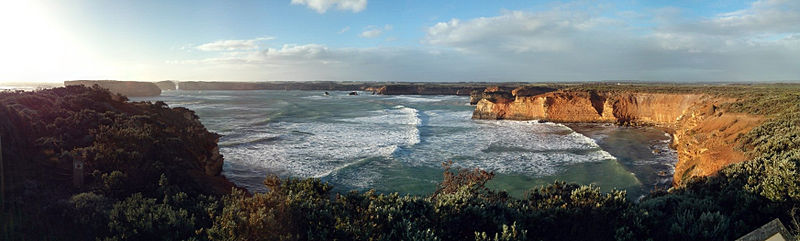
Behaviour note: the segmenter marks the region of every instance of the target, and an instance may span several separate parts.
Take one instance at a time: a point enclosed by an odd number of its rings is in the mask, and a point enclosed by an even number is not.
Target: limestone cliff
[[[519,87],[515,86],[491,86],[481,90],[475,90],[471,91],[470,96],[470,104],[475,105],[482,99],[488,99],[492,100],[493,98],[502,97],[507,99],[516,96],[523,97],[537,95],[557,90],[552,88],[544,86],[523,86]]]
[[[177,83],[178,89],[183,90],[337,90],[346,91],[357,90],[365,88],[368,84],[359,82],[344,82],[322,81],[278,81],[256,82],[235,82],[213,81],[208,82],[202,81],[182,81]]]
[[[91,88],[94,85],[98,85],[103,88],[107,89],[113,93],[117,93],[125,96],[132,97],[155,96],[159,96],[161,93],[161,89],[156,84],[149,82],[127,81],[98,80],[97,80],[77,80],[73,81],[64,81],[64,86],[72,86],[83,85]]]
[[[678,153],[679,157],[674,176],[674,185],[680,185],[682,181],[694,176],[707,176],[715,173],[726,165],[746,160],[745,153],[735,149],[737,137],[763,122],[763,117],[736,113],[726,113],[717,106],[734,100],[699,94],[687,94],[627,92],[563,91],[556,91],[533,95],[523,95],[519,90],[509,93],[495,93],[478,101],[472,118],[479,119],[546,120],[556,122],[605,122],[635,125],[653,125],[665,127],[672,130],[673,144]]]
[[[372,86],[364,88],[367,91],[371,91],[377,94],[386,95],[461,95],[463,96],[470,95],[472,91],[484,89],[486,86],[456,85],[428,84],[419,84],[414,83],[410,84],[393,84],[377,86]]]
[[[168,80],[164,81],[161,81],[153,83],[163,91],[172,90],[176,90],[177,88],[177,86],[175,82],[173,81]]]

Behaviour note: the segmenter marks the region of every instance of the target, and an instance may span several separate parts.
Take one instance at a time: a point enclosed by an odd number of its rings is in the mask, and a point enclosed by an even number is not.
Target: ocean
[[[221,134],[220,151],[225,159],[223,174],[236,184],[256,192],[266,191],[262,181],[266,175],[278,175],[284,177],[317,178],[330,183],[339,191],[374,189],[381,192],[422,195],[432,193],[442,178],[442,162],[452,161],[456,168],[478,168],[494,172],[497,176],[488,184],[492,188],[507,191],[514,196],[521,197],[531,188],[558,181],[593,184],[606,191],[614,189],[627,190],[630,197],[638,197],[657,187],[669,187],[677,156],[669,147],[670,137],[662,130],[650,127],[624,127],[608,124],[562,124],[533,121],[479,120],[470,119],[475,106],[468,105],[468,96],[396,96],[374,95],[364,92],[352,97],[347,92],[331,91],[328,97],[321,91],[165,91],[159,97],[131,98],[132,101],[163,101],[172,107],[185,107],[195,111],[204,125],[211,131]]]

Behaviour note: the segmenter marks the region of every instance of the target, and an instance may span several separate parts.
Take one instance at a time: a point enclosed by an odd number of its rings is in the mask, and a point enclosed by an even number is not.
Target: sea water
[[[670,138],[663,131],[653,128],[637,128],[598,124],[582,124],[570,125],[533,121],[471,120],[474,106],[468,105],[468,98],[460,96],[389,96],[364,93],[352,97],[349,92],[331,91],[326,96],[323,91],[181,91],[164,91],[159,97],[130,98],[134,101],[163,101],[172,107],[185,107],[195,111],[204,125],[211,131],[221,134],[220,151],[225,159],[223,174],[235,183],[252,191],[265,191],[262,181],[266,175],[278,175],[284,177],[319,178],[332,184],[339,191],[374,189],[379,192],[397,192],[407,194],[431,194],[442,179],[442,162],[452,161],[455,168],[479,168],[497,174],[489,184],[492,188],[506,191],[521,198],[528,189],[557,181],[598,185],[602,190],[623,189],[635,198],[658,186],[669,186],[676,159],[675,152],[668,148]]]

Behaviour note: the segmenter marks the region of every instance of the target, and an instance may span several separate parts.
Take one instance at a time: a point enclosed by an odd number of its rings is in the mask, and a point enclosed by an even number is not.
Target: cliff
[[[475,105],[482,99],[490,99],[490,100],[499,96],[503,96],[503,98],[510,99],[516,96],[524,97],[525,96],[532,96],[541,94],[557,90],[549,87],[541,86],[519,86],[521,87],[513,86],[491,86],[484,89],[480,89],[471,91],[470,96],[470,104]]]
[[[199,81],[186,81],[177,83],[178,89],[185,90],[319,90],[324,91],[331,90],[346,91],[361,90],[383,95],[453,95],[470,96],[476,102],[475,92],[480,98],[480,93],[489,86],[499,86],[501,88],[510,90],[524,84],[520,83],[467,83],[463,82],[441,83],[413,82],[364,82],[344,81],[340,82],[328,81],[296,81],[244,82],[225,82],[213,81],[209,82]]]
[[[762,123],[763,117],[737,113],[727,113],[718,107],[736,100],[695,93],[651,93],[636,91],[556,91],[526,96],[521,90],[510,92],[492,92],[478,102],[473,116],[476,119],[544,120],[556,122],[602,122],[635,125],[653,125],[665,127],[672,130],[673,144],[679,155],[674,175],[674,184],[679,185],[685,180],[691,177],[712,175],[725,166],[746,160],[747,156],[743,152],[736,149],[736,138]]]
[[[32,190],[36,187],[65,195],[87,189],[104,189],[110,195],[124,191],[131,192],[151,192],[157,189],[161,178],[165,178],[171,183],[183,187],[185,191],[209,194],[229,193],[234,185],[221,175],[223,160],[216,142],[220,136],[207,130],[194,112],[185,108],[170,108],[162,102],[127,102],[126,98],[97,87],[69,86],[32,92],[0,92],[0,136],[2,140],[2,157],[5,167],[2,173],[6,182],[5,190],[14,194]],[[79,160],[86,166],[79,175],[74,174],[73,163]],[[79,187],[73,187],[73,177],[87,180]]]
[[[363,89],[369,86],[365,83],[355,82],[312,81],[306,82],[279,81],[265,82],[217,82],[213,81],[209,82],[199,81],[183,81],[178,83],[178,88],[181,90],[338,90],[347,91]]]
[[[465,96],[470,95],[473,91],[487,88],[484,86],[462,85],[432,84],[391,84],[393,85],[374,86],[365,88],[366,91],[371,91],[377,94],[388,95],[460,95]]]
[[[125,96],[132,97],[157,96],[161,95],[161,89],[156,84],[149,82],[127,81],[98,80],[76,80],[74,81],[64,81],[64,86],[74,86],[83,85],[89,87],[96,85],[109,90],[113,93],[117,93]]]
[[[163,91],[166,90],[176,90],[177,88],[176,82],[167,80],[168,81],[162,81],[153,83]]]

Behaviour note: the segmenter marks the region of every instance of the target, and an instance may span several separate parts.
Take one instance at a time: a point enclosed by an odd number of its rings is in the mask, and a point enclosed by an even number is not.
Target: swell
[[[241,140],[234,139],[233,141],[220,141],[219,146],[222,147],[231,147],[244,146],[264,144],[272,143],[280,140],[280,136],[267,135]]]
[[[407,116],[405,117],[409,120],[407,124],[411,129],[409,130],[408,141],[403,147],[410,148],[417,144],[421,141],[420,131],[420,127],[423,125],[423,121],[419,112],[417,109],[400,105],[393,107],[398,109]]]

